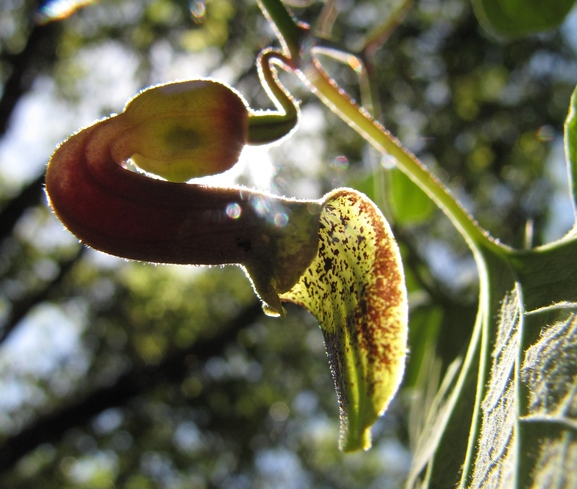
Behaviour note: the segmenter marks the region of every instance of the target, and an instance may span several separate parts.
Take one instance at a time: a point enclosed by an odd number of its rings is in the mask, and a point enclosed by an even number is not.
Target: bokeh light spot
[[[289,219],[288,218],[287,214],[283,212],[280,212],[275,215],[274,220],[274,224],[278,227],[283,227],[287,225]]]
[[[225,211],[228,217],[232,219],[238,219],[241,215],[242,211],[241,206],[237,203],[232,203],[227,205]]]
[[[287,405],[283,402],[275,402],[270,408],[269,412],[271,417],[276,421],[284,421],[289,417],[290,411]]]
[[[204,0],[192,0],[189,4],[189,9],[191,13],[193,21],[197,24],[201,24],[205,21],[206,17],[206,6]]]
[[[550,125],[542,125],[537,132],[537,136],[539,140],[544,141],[552,141],[555,137],[555,132],[554,128]]]
[[[341,171],[348,169],[349,165],[349,161],[347,157],[343,155],[339,155],[332,161],[330,165],[334,170]]]

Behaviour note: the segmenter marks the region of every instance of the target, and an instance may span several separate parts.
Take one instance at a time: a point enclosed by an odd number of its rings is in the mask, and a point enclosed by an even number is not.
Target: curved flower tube
[[[280,314],[283,310],[277,295],[290,289],[316,254],[320,205],[314,202],[303,202],[275,197],[243,188],[220,188],[169,182],[150,178],[123,168],[130,159],[143,169],[164,177],[181,180],[220,172],[234,165],[246,138],[247,109],[238,96],[220,83],[204,80],[160,86],[143,92],[129,103],[123,113],[103,120],[75,134],[58,147],[47,166],[46,189],[52,208],[68,229],[89,246],[116,256],[157,263],[212,265],[219,264],[239,264],[247,270],[260,297],[272,310]],[[217,97],[216,108],[201,105],[200,110],[190,103],[190,98],[199,91],[205,101],[208,87],[209,94]]]

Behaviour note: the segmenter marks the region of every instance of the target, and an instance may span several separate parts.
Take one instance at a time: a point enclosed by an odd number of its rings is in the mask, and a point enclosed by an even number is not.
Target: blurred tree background
[[[289,306],[286,320],[266,318],[240,268],[205,269],[130,263],[83,248],[50,213],[43,191],[43,169],[54,147],[70,134],[97,119],[122,110],[126,101],[146,85],[207,75],[233,84],[256,109],[270,105],[258,82],[254,61],[258,51],[276,41],[254,0],[101,0],[58,22],[42,24],[42,5],[32,0],[4,0],[0,5],[0,424],[0,488],[392,488],[401,487],[410,463],[412,443],[443,372],[467,344],[476,309],[476,277],[473,259],[451,225],[389,161],[381,161],[356,134],[319,103],[293,77],[282,78],[302,103],[302,123],[295,136],[267,152],[249,151],[227,179],[289,196],[316,198],[336,186],[350,185],[370,195],[390,220],[403,251],[410,296],[410,356],[404,387],[387,413],[373,429],[374,446],[369,452],[343,456],[338,450],[338,409],[321,333],[314,319],[300,308]],[[508,245],[539,244],[564,234],[572,222],[562,147],[562,125],[577,76],[577,18],[571,15],[560,30],[506,43],[482,31],[467,0],[418,0],[384,45],[363,51],[376,83],[382,121],[450,187],[483,225]],[[326,1],[294,9],[300,18],[312,23],[332,5],[338,14],[328,40],[355,52],[369,33],[387,19],[398,4],[390,0]],[[328,61],[328,70],[354,98],[360,97],[354,69]]]

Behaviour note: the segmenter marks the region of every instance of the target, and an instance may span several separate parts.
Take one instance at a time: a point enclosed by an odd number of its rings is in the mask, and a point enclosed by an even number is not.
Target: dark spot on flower
[[[327,257],[325,257],[324,260],[324,271],[327,272],[332,268],[332,259]]]

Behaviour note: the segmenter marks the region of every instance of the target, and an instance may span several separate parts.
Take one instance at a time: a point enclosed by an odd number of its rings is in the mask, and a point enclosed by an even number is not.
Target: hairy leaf
[[[474,459],[474,453],[468,454],[477,439],[480,420],[480,385],[484,386],[491,352],[486,340],[489,329],[497,327],[493,320],[498,317],[501,299],[515,285],[509,268],[501,258],[487,253],[482,256],[484,266],[481,270],[481,289],[479,309],[476,322],[472,332],[468,349],[463,358],[457,359],[448,370],[434,402],[427,415],[427,420],[417,441],[414,458],[407,485],[408,487],[439,488],[458,486],[462,478],[468,479],[467,473]]]
[[[567,283],[567,264],[574,263],[574,241],[565,241],[545,249],[497,257],[487,251],[483,252],[487,287],[481,295],[480,313],[482,337],[474,333],[469,352],[450,393],[442,392],[429,417],[430,421],[423,434],[410,481],[410,487],[444,487],[448,484],[474,488],[545,487],[575,487],[577,479],[572,467],[577,466],[577,322],[574,287]],[[468,453],[459,452],[460,465],[452,464],[451,476],[447,476],[448,442],[454,447],[459,440],[451,435],[452,424],[459,422],[461,432],[469,432]],[[460,404],[476,396],[472,409],[456,413]],[[548,266],[549,274],[529,273],[529,271]],[[463,430],[463,422],[471,427]]]
[[[497,327],[488,383],[481,406],[481,428],[478,438],[478,449],[476,455],[475,466],[470,487],[475,488],[514,487],[516,457],[513,441],[517,419],[516,404],[516,381],[515,368],[519,345],[519,337],[521,326],[522,312],[518,290],[514,289],[503,297]]]
[[[553,488],[571,488],[577,486],[577,384],[577,242],[573,231],[561,240],[532,250],[517,251],[504,248],[481,246],[476,252],[480,278],[479,310],[469,347],[461,363],[450,370],[431,408],[416,449],[407,487],[421,488],[460,487],[491,489],[515,487]],[[566,125],[565,141],[570,178],[574,180],[575,150],[574,96]]]
[[[577,319],[574,308],[565,308],[547,313],[543,311],[537,315],[528,317],[527,326],[533,329],[533,323],[545,323],[546,327],[540,329],[539,338],[525,351],[521,365],[520,376],[526,401],[519,420],[519,445],[525,456],[524,470],[518,474],[522,486],[532,484],[536,487],[559,488],[577,487],[577,473],[574,469],[577,465]]]

